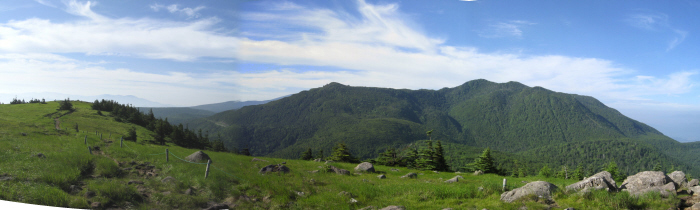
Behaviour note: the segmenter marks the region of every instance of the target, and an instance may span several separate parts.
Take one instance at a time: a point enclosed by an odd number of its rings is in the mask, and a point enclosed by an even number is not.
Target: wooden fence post
[[[87,135],[86,135],[84,140],[86,145],[87,145]]]
[[[169,162],[169,151],[166,147],[165,151],[166,155],[166,162]]]
[[[207,163],[207,165],[205,173],[205,179],[208,177],[209,171],[211,160],[209,159]]]
[[[123,146],[123,137],[121,137],[120,142],[120,148],[124,147]]]
[[[89,153],[92,154],[91,149],[88,145],[88,147]]]

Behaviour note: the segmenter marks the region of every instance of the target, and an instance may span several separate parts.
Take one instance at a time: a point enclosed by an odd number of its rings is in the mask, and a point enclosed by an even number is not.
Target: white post
[[[502,186],[504,193],[506,191],[506,187],[507,181],[504,177],[503,182],[503,186]]]
[[[211,160],[208,160],[206,169],[205,174],[205,179],[208,177],[209,171]]]

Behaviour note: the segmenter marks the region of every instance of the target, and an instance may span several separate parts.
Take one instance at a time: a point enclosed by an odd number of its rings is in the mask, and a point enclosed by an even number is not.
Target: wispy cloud
[[[511,20],[513,21],[500,22],[494,23],[489,25],[488,28],[478,31],[479,36],[487,38],[493,38],[512,37],[521,38],[523,35],[522,27],[533,25],[536,23],[522,20]]]
[[[673,37],[669,42],[665,51],[669,51],[673,49],[684,41],[688,34],[688,32],[684,30],[678,29],[672,26],[669,22],[669,15],[662,13],[644,13],[642,14],[635,14],[629,15],[626,20],[631,26],[648,31],[666,33],[668,33]]]
[[[201,15],[197,12],[207,7],[202,6],[200,6],[193,8],[188,7],[182,8],[180,8],[180,5],[176,4],[172,4],[167,6],[155,3],[155,4],[150,5],[151,9],[157,12],[161,10],[162,9],[166,9],[168,12],[173,13],[177,13],[186,15],[189,18],[197,18]]]

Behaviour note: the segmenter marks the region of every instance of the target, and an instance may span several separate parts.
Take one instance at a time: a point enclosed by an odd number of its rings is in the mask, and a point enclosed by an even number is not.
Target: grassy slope
[[[163,155],[150,155],[161,153],[167,148],[174,154],[183,158],[195,151],[174,146],[160,146],[141,143],[150,139],[148,130],[138,127],[139,142],[124,142],[129,147],[119,148],[118,138],[132,125],[117,122],[109,117],[97,115],[95,111],[89,109],[89,103],[73,102],[78,111],[60,117],[61,130],[56,130],[53,119],[67,112],[55,112],[58,103],[13,105],[0,105],[0,173],[12,176],[12,180],[0,181],[0,199],[46,205],[88,209],[90,202],[100,202],[106,206],[143,209],[193,209],[206,207],[208,201],[220,202],[229,201],[244,209],[354,209],[371,205],[381,207],[392,205],[402,205],[412,209],[470,208],[515,209],[525,205],[534,209],[546,208],[545,204],[531,200],[509,204],[500,202],[502,177],[492,175],[476,176],[462,174],[466,179],[457,183],[448,184],[441,181],[454,177],[454,173],[414,172],[425,173],[416,179],[402,179],[398,177],[414,170],[397,167],[401,172],[392,172],[389,167],[375,166],[377,170],[385,174],[387,179],[378,179],[375,174],[367,174],[344,176],[328,173],[308,173],[324,164],[318,162],[264,158],[267,162],[251,162],[252,157],[234,155],[229,153],[207,152],[214,161],[210,177],[204,180],[203,174],[205,166],[183,162],[171,156],[168,163]],[[668,208],[679,199],[659,199],[655,197],[636,199],[625,197],[623,193],[612,195],[606,192],[599,192],[593,195],[581,196],[558,193],[555,198],[559,207],[574,207],[578,209],[613,209],[620,207]],[[141,163],[148,162],[156,167],[158,176],[149,178],[125,170],[117,164],[132,162]],[[263,166],[284,161],[293,172],[286,174],[261,175],[256,172]],[[543,180],[538,177],[508,178],[508,188],[512,189],[524,185],[523,181]],[[100,146],[102,150],[90,155],[83,141],[86,135],[90,146]],[[338,195],[342,191],[351,192],[359,202],[354,204],[348,203],[349,199]],[[575,181],[570,180],[546,179],[562,188]],[[166,184],[159,181],[166,176],[171,176],[179,180],[174,184]],[[337,167],[352,170],[355,164],[333,163]],[[82,191],[69,193],[71,185],[81,186]],[[126,184],[131,180],[145,181],[142,186]],[[190,187],[195,189],[194,196],[181,193]],[[87,198],[83,195],[88,191],[97,192],[95,197]],[[37,152],[47,155],[45,159],[34,157]],[[77,134],[73,127],[76,122],[82,130]],[[246,201],[240,196],[247,196],[256,201]],[[104,140],[100,140],[95,131],[102,133]],[[296,192],[305,192],[302,197]]]

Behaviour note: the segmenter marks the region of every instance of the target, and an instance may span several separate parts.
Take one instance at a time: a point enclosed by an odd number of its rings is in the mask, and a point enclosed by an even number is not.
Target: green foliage
[[[618,171],[618,167],[615,161],[611,161],[604,170],[610,173],[611,173],[612,178],[617,182],[621,183],[627,176]]]
[[[331,157],[329,157],[329,161],[330,160],[338,162],[344,162],[355,163],[360,161],[352,155],[349,151],[347,147],[344,143],[338,143],[336,147],[333,148],[333,152]]]
[[[135,127],[131,127],[128,131],[127,135],[124,138],[124,140],[127,140],[136,142],[137,140],[137,136],[136,129]]]
[[[313,156],[311,148],[309,148],[303,153],[302,154],[300,159],[303,160],[312,160],[313,158]]]
[[[582,165],[578,165],[576,169],[573,171],[572,178],[575,180],[583,180],[583,167]]]
[[[661,166],[659,163],[657,163],[652,170],[653,171],[662,171]]]
[[[63,101],[59,102],[59,106],[58,110],[62,110],[73,111],[73,104],[70,102],[69,98],[68,98]]]
[[[548,166],[544,165],[546,166],[543,166],[540,170],[538,174],[541,178],[542,177],[548,178],[552,176],[552,174],[551,170]]]
[[[495,167],[493,158],[491,156],[491,150],[490,148],[486,148],[483,152],[481,156],[475,160],[475,169],[480,170],[485,173],[493,173],[497,172]]]

